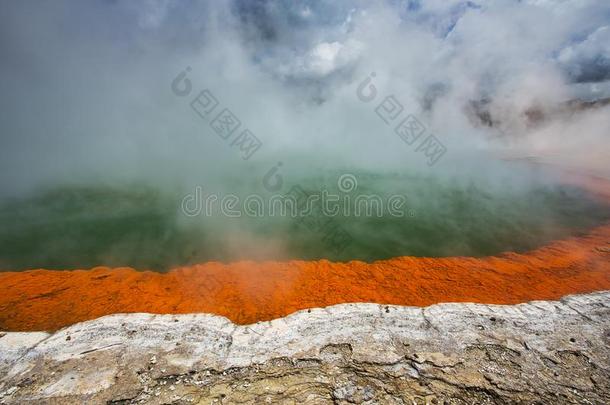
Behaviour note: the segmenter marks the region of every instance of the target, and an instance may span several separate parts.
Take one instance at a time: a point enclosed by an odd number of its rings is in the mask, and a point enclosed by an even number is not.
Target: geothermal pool
[[[332,229],[340,229],[351,236],[339,251],[325,233],[328,227],[315,225],[328,219],[314,209],[307,218],[275,216],[229,218],[225,216],[192,215],[181,208],[186,193],[143,184],[124,186],[73,186],[41,191],[28,197],[3,202],[0,212],[3,227],[0,233],[0,330],[55,330],[74,323],[114,313],[138,312],[159,313],[215,313],[241,324],[273,319],[304,309],[353,302],[424,306],[442,302],[471,302],[511,304],[540,299],[557,299],[565,295],[610,289],[610,188],[606,179],[563,175],[563,181],[490,184],[479,182],[463,183],[405,174],[356,173],[357,187],[347,191],[336,181],[340,173],[332,172],[298,179],[298,186],[312,195],[316,189],[338,194],[405,195],[404,216],[389,215],[334,216]],[[234,193],[251,193],[261,185],[238,180],[230,189]]]
[[[226,188],[243,201],[255,194],[259,205],[250,205],[250,211],[237,204],[234,209],[241,217],[229,217],[220,210],[219,202],[224,194],[211,189],[203,189],[198,197],[203,208],[195,215],[180,210],[184,193],[142,184],[115,186],[68,186],[41,191],[27,197],[4,202],[0,207],[0,269],[15,271],[38,268],[55,269],[83,269],[99,266],[117,267],[124,266],[141,270],[166,271],[175,267],[214,261],[228,263],[241,260],[319,260],[342,261],[359,260],[369,263],[401,256],[430,257],[468,256],[477,257],[496,255],[506,252],[522,253],[546,245],[551,241],[579,235],[610,219],[610,210],[607,202],[597,199],[578,186],[541,183],[513,184],[456,183],[432,177],[393,173],[353,172],[349,191],[337,182],[342,172],[325,172],[298,180],[298,190],[315,196],[324,192],[337,197],[334,216],[321,210],[322,202],[312,200],[310,211],[282,212],[279,208],[272,213],[266,210],[268,200],[282,193],[258,192],[256,183],[237,182]],[[402,197],[400,207],[389,210],[386,203],[393,196]],[[362,199],[356,204],[357,196],[375,196],[378,203]],[[217,206],[209,204],[209,213],[205,210],[206,201],[211,195]],[[284,195],[290,195],[295,189],[289,185],[284,188]]]

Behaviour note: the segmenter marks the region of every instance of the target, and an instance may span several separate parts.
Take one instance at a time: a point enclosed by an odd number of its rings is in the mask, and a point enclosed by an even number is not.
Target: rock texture
[[[54,333],[0,333],[0,404],[44,403],[49,404],[128,404],[132,403],[185,404],[282,403],[286,404],[361,403],[377,404],[474,403],[571,403],[610,404],[610,291],[565,297],[559,301],[539,301],[511,306],[472,304],[440,304],[425,308],[351,304],[302,311],[281,319],[239,327],[223,317],[203,314],[181,315],[117,314],[74,325]]]

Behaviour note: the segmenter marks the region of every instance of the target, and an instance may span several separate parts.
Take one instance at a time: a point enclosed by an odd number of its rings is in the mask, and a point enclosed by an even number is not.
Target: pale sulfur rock
[[[0,403],[12,404],[35,403],[79,404],[112,403],[275,403],[298,404],[341,403],[507,403],[610,403],[610,291],[569,297],[555,302],[540,301],[511,306],[472,304],[441,304],[423,308],[389,306],[373,304],[347,304],[298,312],[281,319],[239,327],[223,317],[203,314],[175,315],[117,314],[74,325],[54,333],[6,333],[0,337]]]

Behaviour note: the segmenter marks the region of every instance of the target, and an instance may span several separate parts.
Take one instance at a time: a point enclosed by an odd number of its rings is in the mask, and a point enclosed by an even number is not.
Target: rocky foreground
[[[359,304],[347,304],[302,311],[281,319],[244,326],[235,325],[223,317],[203,314],[183,315],[117,314],[74,325],[54,333],[0,333],[0,403],[13,404],[41,403],[56,404],[106,403],[113,404],[144,403],[162,404],[215,403],[284,403],[288,404],[355,403],[411,404],[420,403],[583,403],[610,404],[610,291],[565,297],[559,301],[539,301],[511,306],[472,304],[441,304],[423,308]]]

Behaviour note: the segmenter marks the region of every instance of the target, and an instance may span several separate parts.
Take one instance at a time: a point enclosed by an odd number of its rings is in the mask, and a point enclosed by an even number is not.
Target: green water
[[[25,198],[6,200],[0,205],[0,270],[18,270],[37,268],[62,269],[88,268],[100,265],[123,266],[164,271],[175,266],[215,260],[226,262],[244,259],[264,260],[315,259],[371,261],[406,255],[423,256],[484,256],[509,251],[523,252],[540,246],[552,240],[584,232],[610,218],[610,208],[591,198],[577,188],[558,186],[535,186],[491,191],[476,184],[455,185],[447,181],[395,175],[363,175],[358,176],[358,193],[367,194],[377,193],[385,199],[394,194],[403,194],[406,198],[403,217],[391,216],[386,209],[381,217],[344,215],[343,205],[338,216],[330,218],[318,210],[306,217],[227,218],[220,215],[188,217],[181,213],[180,205],[183,195],[142,185],[117,187],[63,187],[38,193]],[[311,194],[323,189],[345,196],[327,176],[305,178],[297,185]],[[235,187],[243,189],[245,196],[248,186],[236,183]]]

